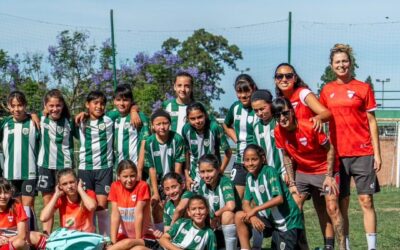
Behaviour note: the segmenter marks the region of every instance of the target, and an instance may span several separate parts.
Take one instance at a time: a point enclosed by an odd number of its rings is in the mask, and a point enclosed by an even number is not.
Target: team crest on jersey
[[[137,198],[137,196],[135,194],[131,196],[132,201],[135,202]]]
[[[219,197],[218,196],[214,196],[213,198],[213,202],[217,204],[218,202],[219,204]]]
[[[28,135],[29,133],[29,128],[24,128],[23,127],[22,132],[24,135]]]
[[[235,120],[240,120],[241,118],[241,116],[239,115],[235,115]]]
[[[335,93],[331,93],[330,96],[330,98],[333,98],[335,95]]]
[[[298,102],[293,102],[291,103],[294,110],[295,108],[296,110],[296,108],[298,104]]]
[[[260,185],[259,188],[260,193],[264,193],[265,191],[265,187],[262,185]]]
[[[201,241],[201,236],[196,236],[194,239],[195,242],[198,243]]]
[[[350,99],[354,96],[355,92],[351,90],[347,90],[347,94]]]
[[[105,187],[104,188],[106,193],[108,194],[110,191],[110,186],[109,185],[105,185]]]
[[[32,185],[26,185],[25,189],[27,190],[25,191],[29,193],[32,192],[33,188],[32,189]]]
[[[8,221],[11,222],[12,222],[14,218],[15,217],[11,215],[9,216],[8,217]]]
[[[57,133],[62,134],[64,130],[65,129],[61,126],[57,126]]]
[[[104,130],[106,126],[104,125],[106,124],[102,123],[98,125],[99,130]]]
[[[153,154],[153,156],[160,156],[161,155],[160,151],[154,151]]]
[[[303,137],[299,139],[300,143],[304,146],[308,145],[307,144],[307,138]]]
[[[205,139],[204,142],[204,146],[208,147],[209,145],[210,147],[210,140],[209,139]]]
[[[284,250],[286,246],[286,243],[285,242],[281,242],[280,245],[280,250]]]

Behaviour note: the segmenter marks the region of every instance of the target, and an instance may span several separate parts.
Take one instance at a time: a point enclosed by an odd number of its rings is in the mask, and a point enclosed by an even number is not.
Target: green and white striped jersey
[[[155,167],[156,169],[157,176],[159,180],[166,174],[170,172],[175,170],[175,162],[185,162],[185,149],[183,139],[180,135],[173,131],[169,131],[169,140],[164,144],[160,144],[157,139],[155,134],[151,135],[146,141],[145,146],[145,167],[148,168]]]
[[[220,150],[225,151],[230,149],[226,136],[221,126],[215,121],[211,119],[208,129],[202,134],[197,133],[196,131],[189,123],[185,124],[182,130],[182,135],[184,139],[187,150],[190,152],[190,175],[193,180],[200,181],[200,178],[198,168],[198,160],[202,155],[207,154],[212,154],[216,155],[221,163],[221,159]]]
[[[187,105],[178,104],[176,100],[176,98],[173,99],[164,101],[161,107],[165,110],[170,114],[171,118],[171,126],[170,130],[177,132],[180,136],[183,127],[185,123],[186,111]]]
[[[113,167],[113,129],[114,121],[108,116],[105,115],[100,118],[96,120],[88,120],[80,124],[78,131],[79,135],[80,146],[79,153],[79,169],[84,170],[93,170],[104,169],[108,168]]]
[[[56,169],[58,170],[66,168],[71,168],[73,164],[73,149],[73,139],[74,131],[75,127],[72,120],[68,120],[67,118],[62,118],[56,121],[53,120],[45,116],[41,116],[41,128],[40,145],[38,157],[38,166],[49,169]]]
[[[241,209],[241,201],[239,196],[232,181],[227,177],[221,174],[217,186],[213,189],[209,186],[202,180],[201,180],[199,189],[197,194],[204,196],[208,200],[210,211],[211,216],[214,216],[214,213],[225,206],[228,201],[235,201],[236,209]]]
[[[170,226],[172,221],[173,215],[175,211],[176,208],[172,200],[168,200],[165,205],[164,207],[163,222],[165,226]],[[181,194],[180,200],[184,199],[188,199],[192,197],[193,195],[193,193],[189,191],[185,190],[182,195]]]
[[[189,250],[217,250],[216,242],[216,238],[214,233],[212,229],[208,227],[201,228],[197,228],[193,223],[192,219],[181,218],[172,226],[168,233],[171,237],[171,242],[176,246],[182,249]]]
[[[227,114],[224,122],[228,127],[232,127],[235,131],[237,139],[237,147],[236,162],[242,164],[242,157],[244,150],[248,144],[254,143],[254,136],[253,129],[254,125],[258,120],[258,118],[251,107],[244,107],[240,101],[236,101],[230,108]]]
[[[12,119],[8,119],[4,122],[2,131],[3,133],[3,138],[2,143],[5,159],[3,176],[9,180],[22,180],[37,179],[37,167],[36,163],[37,159],[37,153],[39,146],[39,132],[30,117],[21,122],[17,122]]]
[[[141,142],[147,138],[150,135],[149,122],[146,116],[141,112],[139,112],[139,116],[142,122],[142,126],[137,129],[132,125],[130,120],[131,118],[130,113],[126,116],[116,118],[114,124],[114,131],[116,150],[116,158],[118,164],[120,161],[130,159],[137,165]]]
[[[276,146],[274,134],[274,129],[276,126],[276,122],[273,118],[268,124],[264,124],[263,120],[258,120],[254,127],[254,134],[257,144],[263,148],[266,154],[267,165],[275,168],[279,174],[281,174],[286,171],[283,165],[283,159],[282,150],[277,148]]]
[[[269,219],[279,231],[285,232],[292,229],[304,229],[304,226],[302,218],[302,214],[291,195],[288,189],[279,176],[275,168],[265,165],[264,165],[256,177],[249,173],[246,178],[246,184],[244,196],[244,200],[249,201],[253,200],[258,207],[275,197],[279,196],[283,196],[284,200],[284,203],[274,207],[265,210],[259,211],[259,215]]]

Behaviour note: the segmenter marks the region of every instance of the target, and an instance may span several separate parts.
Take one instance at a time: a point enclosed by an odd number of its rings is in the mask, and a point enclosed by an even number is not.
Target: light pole
[[[387,79],[379,80],[381,79],[376,79],[376,82],[378,82],[382,83],[382,109],[384,109],[384,86],[385,82],[390,82],[390,78],[385,78]]]

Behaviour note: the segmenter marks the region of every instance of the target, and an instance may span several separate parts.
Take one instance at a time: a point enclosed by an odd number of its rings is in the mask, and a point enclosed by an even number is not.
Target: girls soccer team
[[[45,244],[45,234],[52,232],[54,211],[59,210],[61,227],[89,232],[96,232],[95,216],[99,234],[111,236],[110,249],[238,249],[260,249],[263,237],[271,237],[271,249],[308,249],[304,225],[302,206],[308,196],[312,197],[319,216],[326,249],[333,249],[336,234],[339,249],[349,249],[347,211],[342,215],[339,209],[339,192],[345,209],[348,204],[348,192],[339,183],[339,177],[350,179],[353,172],[349,157],[344,154],[334,157],[340,135],[336,135],[333,144],[321,130],[324,122],[330,121],[332,114],[307,87],[290,64],[283,63],[277,66],[274,76],[278,98],[273,102],[269,90],[259,90],[250,75],[242,74],[236,78],[235,87],[238,99],[230,108],[222,127],[207,112],[202,104],[193,100],[193,77],[186,73],[177,73],[174,83],[176,97],[151,114],[150,125],[144,114],[138,111],[129,85],[118,85],[114,99],[116,110],[105,112],[106,96],[100,91],[91,91],[86,98],[87,113],[80,114],[74,123],[60,90],[50,90],[44,98],[44,109],[40,116],[40,132],[26,111],[27,102],[23,92],[13,91],[7,100],[11,116],[2,120],[1,126],[2,142],[5,158],[3,177],[0,182],[0,249],[25,249],[29,243],[41,250]],[[347,72],[351,61],[351,50],[341,44],[341,50],[333,48],[332,65],[339,81],[326,85],[353,83]],[[44,207],[40,214],[44,234],[34,232],[35,219],[33,207],[36,190],[42,191]],[[363,136],[372,148],[365,155],[371,154],[371,163],[380,164],[381,160],[375,130],[371,129],[372,137]],[[232,154],[226,136],[237,144],[236,160],[229,179],[223,174]],[[357,174],[357,186],[361,203],[379,189],[377,182],[374,190],[366,190]],[[366,225],[368,249],[376,248],[376,226]],[[73,137],[80,141],[77,175],[73,169]],[[364,111],[371,113],[376,106],[373,95],[367,92],[368,104]],[[367,179],[375,183],[376,176],[366,172]],[[322,103],[332,107],[325,93]],[[340,108],[336,104],[333,118],[340,114]],[[336,54],[341,54],[343,62],[336,63]],[[115,164],[117,181],[113,182],[113,168]],[[373,212],[364,208],[367,220]],[[339,163],[347,168],[339,171]],[[111,202],[111,215],[107,210]],[[249,245],[253,237],[253,248]],[[370,125],[372,119],[368,114]]]

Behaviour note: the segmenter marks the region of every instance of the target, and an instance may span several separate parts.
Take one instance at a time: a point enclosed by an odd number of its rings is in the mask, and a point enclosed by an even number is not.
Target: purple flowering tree
[[[51,66],[51,73],[53,78],[57,84],[57,87],[63,90],[70,108],[73,113],[83,109],[85,97],[89,91],[93,88],[92,81],[95,73],[97,49],[95,45],[89,45],[88,42],[89,37],[88,33],[76,31],[72,32],[65,30],[60,33],[57,37],[57,44],[48,47],[48,61]]]

